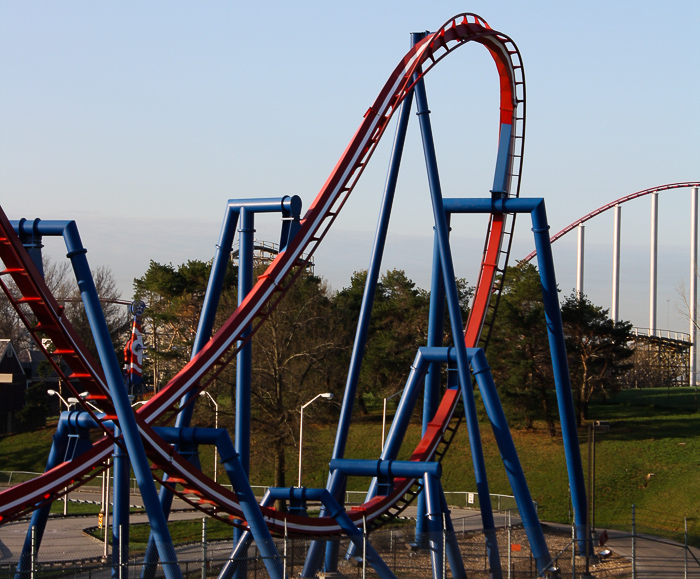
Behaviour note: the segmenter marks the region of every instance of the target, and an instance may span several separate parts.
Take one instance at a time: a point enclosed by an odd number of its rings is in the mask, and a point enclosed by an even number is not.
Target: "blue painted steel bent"
[[[242,230],[253,230],[253,213],[266,213],[281,212],[284,219],[280,241],[280,250],[284,249],[296,233],[302,205],[300,197],[295,195],[276,198],[231,199],[227,204],[214,258],[192,351],[192,357],[196,356],[206,344],[211,335],[231,253],[238,219],[245,220]],[[241,351],[236,377],[248,377],[237,384],[237,425],[243,422],[250,424],[250,342]],[[239,305],[252,286],[252,242],[247,235],[241,235],[240,240]],[[182,397],[180,404],[182,410],[177,414],[176,427],[188,427],[191,421],[197,391],[190,391]],[[153,535],[150,535],[141,575],[141,579],[152,579],[155,575],[155,548]],[[249,470],[249,430],[240,433],[238,425],[236,431],[236,446],[247,474]],[[172,507],[173,495],[164,485],[161,489],[159,501],[167,519]]]
[[[32,223],[40,236],[63,236],[68,251],[67,256],[71,262],[88,320],[110,392],[133,468],[144,502],[153,534],[156,538],[156,545],[167,579],[178,579],[182,577],[167,526],[167,521],[158,503],[158,497],[149,464],[123,383],[123,379],[90,270],[86,256],[87,250],[83,247],[75,221],[44,221],[36,220]]]
[[[446,211],[467,213],[531,213],[540,274],[556,391],[570,488],[575,515],[577,534],[581,551],[585,552],[587,511],[587,502],[572,392],[563,330],[551,244],[544,199],[445,199],[444,207]]]
[[[157,427],[153,429],[167,442],[180,445],[184,442],[195,444],[215,444],[219,450],[221,461],[235,491],[238,496],[240,505],[252,534],[263,558],[264,563],[271,578],[280,579],[285,576],[284,570],[279,555],[249,483],[239,456],[234,447],[227,430],[223,429],[218,429],[163,427]]]
[[[311,500],[321,501],[328,515],[336,520],[360,552],[363,547],[363,534],[354,524],[340,504],[333,498],[328,490],[323,489],[294,488],[272,488],[268,491],[272,497],[280,499],[291,499],[304,501]],[[367,540],[364,546],[368,562],[382,579],[396,579],[396,577]]]
[[[448,313],[457,356],[457,368],[459,374],[476,482],[481,508],[481,513],[486,539],[488,557],[491,571],[496,579],[500,579],[502,573],[489,492],[475,402],[469,372],[464,334],[451,254],[433,139],[428,114],[429,110],[422,78],[415,86],[417,107],[430,188],[432,204],[448,307]]]
[[[340,458],[344,457],[363,356],[367,340],[372,309],[380,273],[381,265],[393,202],[411,109],[413,97],[412,92],[402,102],[399,115],[376,233],[366,281],[344,394],[333,451],[332,458]],[[302,573],[302,577],[311,577],[319,569],[324,541],[315,541],[311,544]],[[327,547],[325,565],[326,572],[337,571],[338,547],[337,542],[328,542]],[[330,474],[327,487],[332,496],[342,504],[344,493],[343,482]]]
[[[441,347],[443,342],[443,327],[445,315],[445,287],[442,272],[437,234],[435,234],[433,251],[431,285],[428,335],[427,340],[427,347]],[[433,418],[439,406],[439,401],[441,378],[441,370],[439,364],[432,364],[425,380],[425,385],[422,430],[422,436],[426,433],[428,425]],[[427,502],[425,493],[421,492],[417,500],[417,508],[415,538],[415,546],[422,548],[428,548],[428,540],[426,532],[427,518]],[[446,221],[449,229],[449,215],[446,215]]]

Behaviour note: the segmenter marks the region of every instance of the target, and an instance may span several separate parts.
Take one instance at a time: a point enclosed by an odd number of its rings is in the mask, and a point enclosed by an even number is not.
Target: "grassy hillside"
[[[700,536],[700,497],[696,491],[700,486],[700,417],[695,391],[691,389],[625,391],[608,403],[591,407],[590,419],[610,421],[610,431],[596,436],[596,524],[598,528],[630,528],[631,505],[636,504],[638,529],[671,535],[682,532],[684,516],[688,518],[689,531]],[[551,439],[544,429],[514,431],[513,435],[533,498],[538,502],[541,520],[565,522],[571,521],[564,453],[561,438]],[[54,428],[49,427],[33,433],[0,437],[0,462],[2,470],[43,470]],[[327,463],[335,434],[335,425],[309,425],[305,427],[303,485],[317,487],[323,485],[327,474]],[[458,434],[443,464],[443,485],[446,491],[475,491],[471,454],[465,427]],[[378,458],[381,444],[381,415],[377,413],[356,422],[352,428],[346,456],[350,458]],[[491,493],[512,494],[490,429],[486,424],[481,429]],[[252,458],[253,485],[267,485],[272,483],[272,466],[267,457],[263,440],[253,440]],[[292,448],[287,457],[289,485],[296,484],[298,453]],[[421,427],[416,423],[411,426],[404,447],[404,457],[416,445]],[[209,448],[201,448],[202,462],[206,470],[213,467],[213,451]],[[581,451],[585,472],[587,467],[587,444],[585,427],[580,433]],[[366,490],[367,480],[351,480],[349,490]],[[465,499],[453,497],[450,502],[456,503]],[[226,477],[221,471],[220,481]]]

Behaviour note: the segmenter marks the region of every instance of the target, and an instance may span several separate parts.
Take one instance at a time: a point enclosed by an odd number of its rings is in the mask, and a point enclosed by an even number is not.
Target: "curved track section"
[[[550,240],[552,243],[580,225],[601,214],[613,208],[617,205],[620,205],[637,198],[662,191],[674,189],[700,187],[700,182],[680,182],[678,183],[667,184],[651,188],[642,190],[620,198],[614,201],[604,205],[575,221],[551,237]],[[523,261],[530,261],[536,256],[537,252],[533,251],[525,257]]]
[[[463,14],[453,18],[437,31],[413,47],[401,61],[366,114],[359,128],[303,219],[298,233],[286,250],[278,254],[241,305],[194,359],[155,396],[136,413],[137,423],[147,452],[157,473],[168,473],[168,487],[192,505],[215,517],[233,524],[244,524],[235,494],[192,467],[154,432],[152,424],[166,422],[174,416],[176,404],[185,393],[204,389],[235,356],[237,343],[247,325],[259,326],[300,272],[299,262],[310,257],[334,221],[361,175],[399,104],[410,94],[415,82],[452,51],[469,42],[481,43],[489,50],[496,64],[500,77],[501,110],[499,144],[499,162],[503,163],[501,181],[497,189],[503,196],[518,196],[524,136],[524,77],[519,51],[509,37],[492,29],[485,21],[473,14]],[[24,319],[35,332],[45,332],[57,347],[54,356],[61,355],[93,400],[99,400],[104,409],[111,408],[110,398],[99,368],[89,356],[62,315],[62,311],[33,267],[3,213],[0,222],[0,256],[19,293],[2,284],[19,311],[27,305],[39,323],[33,327],[29,315]],[[74,489],[99,472],[112,450],[113,432],[105,427],[106,437],[95,443],[90,451],[70,462],[63,463],[40,477],[0,493],[0,523],[14,519],[60,496],[65,488]],[[467,346],[475,346],[479,341],[491,302],[497,272],[505,269],[513,225],[512,216],[492,215],[487,232],[483,261],[466,334]],[[451,432],[450,421],[460,400],[457,391],[447,390],[436,415],[412,456],[412,460],[430,460]],[[299,517],[263,507],[263,513],[272,530],[301,534],[336,534],[342,531],[333,519]],[[391,495],[374,499],[349,515],[355,520],[365,516],[369,522],[399,508],[403,496],[414,480],[397,480]],[[108,411],[108,420],[117,419]]]

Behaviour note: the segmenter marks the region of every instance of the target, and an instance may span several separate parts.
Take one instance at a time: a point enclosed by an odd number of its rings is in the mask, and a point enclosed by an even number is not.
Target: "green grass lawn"
[[[202,519],[180,521],[173,521],[168,524],[169,531],[174,544],[178,545],[201,540],[202,532]],[[150,525],[144,523],[129,526],[129,551],[145,551],[150,533]],[[212,541],[221,540],[231,540],[233,532],[231,526],[218,520],[209,518],[207,522],[206,531],[208,540]],[[89,533],[97,539],[104,540],[104,529],[90,528]],[[110,545],[112,538],[110,532],[108,539]]]
[[[611,431],[596,436],[596,527],[601,528],[630,529],[632,504],[636,505],[638,530],[679,538],[686,517],[690,533],[700,539],[700,497],[696,491],[700,486],[700,414],[694,389],[670,389],[627,390],[607,403],[593,404],[590,410],[590,420],[607,420]],[[569,523],[571,519],[563,444],[560,437],[551,439],[543,428],[513,431],[513,436],[533,499],[538,502],[541,520]],[[53,432],[51,427],[33,433],[0,437],[0,452],[3,470],[43,470]],[[324,486],[327,475],[327,464],[335,435],[336,425],[307,424],[305,429],[303,484],[312,487]],[[466,428],[462,427],[443,463],[443,486],[446,491],[476,491]],[[346,456],[350,458],[378,458],[381,445],[381,414],[373,413],[356,421],[351,430]],[[482,425],[481,432],[491,493],[512,494],[493,436],[488,425]],[[253,439],[251,455],[252,485],[272,485],[274,469],[263,440]],[[298,451],[292,447],[287,454],[287,485],[296,484]],[[406,458],[419,439],[420,427],[416,421],[409,429],[401,458]],[[213,449],[201,447],[201,461],[205,472],[213,472]],[[587,468],[586,428],[579,432],[581,454],[585,473]],[[348,490],[366,490],[368,480],[351,479]],[[219,481],[225,480],[225,473],[220,469]]]

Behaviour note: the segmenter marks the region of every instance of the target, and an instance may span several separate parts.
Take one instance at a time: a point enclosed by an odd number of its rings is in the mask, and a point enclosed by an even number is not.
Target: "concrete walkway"
[[[39,562],[100,560],[104,552],[104,544],[85,533],[83,529],[97,525],[97,517],[93,515],[85,517],[50,517],[38,558]],[[682,544],[645,535],[637,535],[636,540],[636,578],[641,579],[669,578],[700,578],[700,549],[691,549],[687,557],[687,574],[686,569],[686,552]],[[27,520],[0,525],[0,566],[13,566],[17,563],[27,532],[28,525]],[[477,510],[454,508],[451,512],[456,532],[481,528],[481,519]],[[624,557],[632,559],[632,536],[628,533],[608,530],[609,538],[606,547]],[[197,544],[177,548],[178,558],[183,561],[187,559],[194,560],[201,557],[201,546]],[[212,543],[208,550],[209,557],[227,557],[231,548],[230,543]],[[170,520],[201,519],[202,513],[190,510],[174,510]],[[147,515],[141,514],[131,516],[131,524],[147,523]],[[497,526],[506,526],[505,516],[495,513]],[[566,525],[544,524],[566,533]],[[410,508],[403,514],[408,517],[415,517],[415,508]],[[175,502],[174,509],[185,508],[185,503]],[[131,504],[138,504],[140,497],[134,496]],[[515,517],[511,523],[516,524],[520,522]]]

